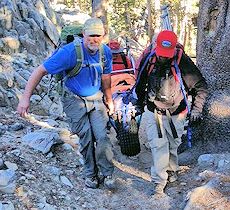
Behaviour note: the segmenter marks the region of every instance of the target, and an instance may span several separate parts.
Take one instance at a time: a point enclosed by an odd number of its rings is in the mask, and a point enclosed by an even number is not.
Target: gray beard
[[[94,53],[98,50],[99,50],[99,47],[97,46],[91,46],[89,43],[87,46],[90,51]]]

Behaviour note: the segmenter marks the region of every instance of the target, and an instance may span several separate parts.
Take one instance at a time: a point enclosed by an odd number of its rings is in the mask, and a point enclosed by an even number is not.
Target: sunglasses
[[[95,35],[97,34],[93,35],[89,35],[89,37],[101,37],[101,35]]]

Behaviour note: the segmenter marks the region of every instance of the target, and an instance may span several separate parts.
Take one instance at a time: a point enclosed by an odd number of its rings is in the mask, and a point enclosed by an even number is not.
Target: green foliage
[[[64,41],[66,40],[68,34],[69,35],[78,35],[82,33],[83,25],[78,23],[74,24],[72,24],[64,27],[61,31],[61,40]]]
[[[163,0],[162,2],[162,6],[164,4],[169,4],[170,6],[170,18],[174,26],[177,19],[178,23],[180,23],[184,18],[187,15],[191,20],[193,17],[197,17],[198,13],[199,5],[199,0],[182,0],[184,1],[178,0]],[[180,24],[178,24],[177,27],[176,31],[180,32]]]
[[[65,3],[67,7],[73,7],[74,5],[74,0],[65,0]]]
[[[88,14],[90,14],[92,10],[92,1],[90,0],[66,0],[69,1],[73,1],[75,5],[73,6],[78,6],[82,11]]]
[[[144,9],[145,11],[146,1],[125,0],[113,0],[115,1],[110,1],[110,6],[108,16],[108,18],[110,25],[114,29],[116,34],[125,33],[132,38],[134,34],[137,27],[138,18],[139,20],[143,14]]]

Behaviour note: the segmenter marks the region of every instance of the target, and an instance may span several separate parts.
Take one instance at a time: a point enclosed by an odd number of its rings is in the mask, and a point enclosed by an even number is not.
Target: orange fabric
[[[130,59],[129,60],[128,56],[125,55],[126,60],[127,64],[127,68],[123,62],[122,57],[123,56],[119,53],[115,53],[117,54],[112,54],[113,60],[112,69],[113,71],[116,70],[128,69],[132,68],[132,65]]]
[[[135,76],[133,74],[123,73],[119,73],[121,74],[116,74],[111,76],[111,88],[112,94],[116,92],[122,92],[127,91],[127,90],[132,88],[136,81],[135,80]]]

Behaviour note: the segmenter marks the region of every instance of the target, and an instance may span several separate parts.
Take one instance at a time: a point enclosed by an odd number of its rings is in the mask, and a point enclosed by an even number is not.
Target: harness
[[[178,47],[175,52],[173,61],[172,61],[171,65],[171,69],[173,76],[177,83],[178,82],[179,82],[181,91],[185,102],[188,113],[189,115],[190,113],[190,109],[184,84],[182,79],[181,72],[179,68],[179,64],[184,50]],[[163,109],[155,108],[154,112],[157,126],[158,134],[159,138],[162,138],[162,134],[160,124],[159,118],[158,114],[162,114],[166,115],[169,122],[170,127],[174,138],[178,138],[178,135],[174,124],[172,120],[170,111],[167,109]],[[135,85],[139,82],[142,73],[147,67],[148,71],[147,73],[148,77],[155,69],[155,66],[157,58],[156,56],[155,49],[152,49],[149,54],[146,58],[142,66],[138,75],[137,81]]]
[[[84,64],[84,55],[82,47],[82,41],[79,41],[79,39],[75,39],[73,42],[75,47],[76,55],[76,62],[77,60],[75,67],[71,70],[67,72],[66,73],[65,77],[70,78],[75,76],[80,72],[83,67],[94,67],[101,66],[102,70],[102,74],[104,69],[105,63],[104,46],[102,45],[100,46],[99,51],[99,63],[88,64]]]
[[[123,66],[124,64],[125,69],[128,69],[129,66],[128,65],[127,59],[125,54],[124,52],[120,52],[118,53],[113,53],[113,64],[119,64]],[[120,57],[121,59],[118,58]]]
[[[105,65],[105,58],[104,45],[102,44],[99,49],[99,63],[85,64],[84,61],[84,54],[82,46],[82,39],[78,38],[75,38],[73,42],[75,48],[76,56],[76,64],[74,68],[58,74],[54,75],[55,80],[58,82],[57,89],[59,95],[63,96],[65,92],[64,83],[68,78],[71,78],[75,76],[80,73],[81,69],[84,67],[93,67],[94,69],[95,79],[93,85],[96,86],[98,82],[97,77],[98,79],[98,72],[96,68],[98,66],[100,66],[103,74],[103,72]]]

